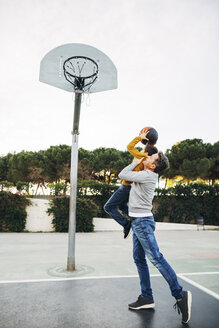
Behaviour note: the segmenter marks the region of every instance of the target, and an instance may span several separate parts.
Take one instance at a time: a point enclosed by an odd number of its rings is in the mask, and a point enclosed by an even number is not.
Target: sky
[[[164,151],[176,143],[185,139],[199,138],[211,143],[218,141],[219,99],[219,0],[85,0],[81,1],[71,0],[0,0],[0,40],[1,44],[0,63],[0,155],[5,155],[10,152],[35,151],[62,144],[71,145],[74,102],[74,94],[39,82],[40,60],[52,49],[67,43],[83,43],[97,48],[111,58],[117,68],[118,74],[118,89],[109,91],[91,94],[89,99],[85,96],[81,108],[79,146],[89,150],[101,147],[110,147],[125,150],[127,145],[139,132],[144,126],[151,126],[157,129],[159,136],[157,147]]]

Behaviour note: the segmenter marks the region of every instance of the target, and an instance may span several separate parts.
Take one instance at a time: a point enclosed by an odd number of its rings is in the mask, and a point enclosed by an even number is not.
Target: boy
[[[123,180],[121,185],[118,190],[117,189],[104,206],[104,211],[114,218],[119,224],[123,226],[124,239],[128,236],[131,228],[131,222],[128,218],[128,205],[127,205],[132,182]],[[157,148],[149,142],[147,137],[148,131],[142,133],[137,137],[130,142],[127,147],[128,151],[135,157],[140,159],[145,158],[158,152]],[[135,148],[136,144],[141,141],[146,142],[146,145],[144,149],[144,152],[140,152]],[[143,170],[143,165],[144,164],[140,163],[135,167],[135,171],[139,171]],[[125,214],[125,216],[120,213],[120,211]]]

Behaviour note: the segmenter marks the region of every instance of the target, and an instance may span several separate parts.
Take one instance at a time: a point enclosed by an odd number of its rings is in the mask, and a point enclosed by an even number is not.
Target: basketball
[[[144,144],[144,145],[149,142],[153,145],[156,144],[156,143],[158,139],[158,132],[152,127],[144,127],[140,132],[140,134],[145,133],[148,131],[149,131],[146,137],[150,140],[144,140],[144,139],[140,141]]]

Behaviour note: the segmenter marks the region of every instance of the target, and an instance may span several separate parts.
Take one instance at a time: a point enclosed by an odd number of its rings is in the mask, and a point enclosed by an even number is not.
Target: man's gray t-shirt
[[[142,171],[132,171],[139,163],[132,163],[121,171],[118,178],[130,181],[132,181],[131,189],[129,199],[129,216],[134,217],[138,217],[149,216],[153,215],[152,212],[152,203],[154,196],[154,192],[158,178],[158,174],[152,171],[147,169]]]

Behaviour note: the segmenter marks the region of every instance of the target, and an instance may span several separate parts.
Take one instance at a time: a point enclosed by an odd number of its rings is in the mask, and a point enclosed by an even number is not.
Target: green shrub
[[[67,195],[66,194],[68,188],[68,184],[63,182],[58,182],[56,183],[52,183],[47,186],[50,188],[50,193],[55,196]]]
[[[198,183],[194,183],[188,185],[178,184],[174,187],[166,189],[156,189],[156,195],[154,201],[157,207],[154,216],[157,221],[163,221],[165,216],[169,222],[182,223],[196,223],[197,217],[201,216],[205,219],[205,224],[219,225],[219,185],[210,186],[205,184]]]
[[[109,217],[107,213],[105,212],[103,208],[105,204],[107,201],[111,196],[118,188],[119,187],[115,184],[102,183],[100,182],[94,181],[90,180],[92,181],[85,181],[78,183],[78,194],[80,198],[90,199],[91,200],[98,206],[99,210],[97,214],[98,217]]]
[[[93,226],[92,221],[93,217],[106,217],[108,216],[104,211],[103,207],[106,202],[111,196],[118,187],[114,184],[110,184],[93,181],[84,181],[78,183],[77,197],[76,220],[76,232],[89,232],[93,231]],[[50,207],[48,210],[49,215],[53,215],[53,219],[52,223],[54,227],[56,232],[68,232],[69,212],[69,197],[65,196],[60,196],[52,199],[50,203]]]
[[[9,188],[13,186],[13,183],[12,182],[8,182],[7,180],[3,181],[0,181],[0,185],[1,191],[4,191],[4,188]]]
[[[13,232],[21,232],[23,231],[25,227],[27,214],[26,211],[26,207],[31,204],[31,202],[23,196],[22,196],[8,192],[0,191],[0,231]]]
[[[98,207],[92,200],[84,198],[77,198],[76,219],[76,232],[92,232],[94,227],[92,221],[93,217],[97,216],[99,209]],[[49,215],[53,215],[52,223],[54,227],[56,232],[68,232],[69,214],[69,197],[63,197],[56,197],[50,201],[50,207],[48,210]]]
[[[30,184],[29,182],[19,181],[16,183],[16,187],[18,191],[25,191],[29,196],[29,190]]]

